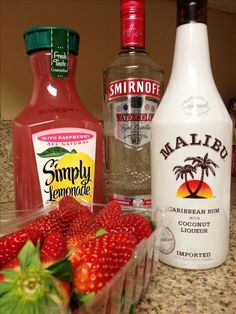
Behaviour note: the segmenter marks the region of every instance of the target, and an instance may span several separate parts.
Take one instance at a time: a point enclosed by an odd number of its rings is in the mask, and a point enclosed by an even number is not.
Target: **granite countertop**
[[[173,268],[160,262],[157,263],[157,270],[156,274],[152,279],[145,294],[137,307],[136,314],[142,314],[146,313],[151,314],[216,314],[224,313],[231,314],[236,314],[236,177],[232,177],[231,207],[230,236],[230,248],[228,257],[225,263],[218,267],[210,270],[194,271]]]
[[[236,314],[236,177],[232,177],[231,210],[230,233],[230,251],[226,262],[222,265],[214,269],[201,271],[194,271],[178,269],[165,265],[160,262],[156,263],[157,271],[150,283],[145,294],[137,306],[136,314],[190,314],[218,314],[223,313],[232,314]],[[0,128],[1,133],[0,136],[1,143],[0,152],[0,167],[1,171],[0,194],[0,209],[12,209],[13,205],[12,200],[14,199],[13,186],[13,177],[12,168],[11,155],[12,157],[11,146],[11,130],[10,121],[1,121]]]

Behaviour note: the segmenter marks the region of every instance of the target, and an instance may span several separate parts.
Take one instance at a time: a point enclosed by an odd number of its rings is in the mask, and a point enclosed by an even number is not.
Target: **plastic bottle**
[[[232,122],[215,85],[211,70],[209,53],[207,29],[207,0],[177,0],[177,30],[173,66],[171,76],[166,90],[152,123],[151,159],[152,163],[152,188],[153,206],[159,210],[167,210],[164,221],[165,227],[161,236],[160,255],[160,261],[175,267],[190,269],[205,269],[218,266],[225,261],[228,253],[229,237],[229,228],[231,161],[232,131]]]
[[[33,91],[31,99],[25,108],[13,122],[13,148],[16,209],[33,209],[60,199],[66,195],[72,195],[82,202],[103,202],[102,166],[102,129],[100,124],[88,111],[82,103],[76,89],[75,81],[76,67],[79,44],[79,34],[72,30],[61,27],[44,27],[31,28],[24,33],[24,38],[33,76]]]

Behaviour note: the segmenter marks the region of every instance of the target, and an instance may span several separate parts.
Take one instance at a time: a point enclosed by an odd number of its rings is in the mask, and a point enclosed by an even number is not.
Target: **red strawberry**
[[[95,228],[88,231],[85,231],[75,235],[71,236],[67,242],[67,247],[68,251],[73,250],[75,250],[74,251],[70,257],[71,262],[74,263],[78,262],[81,256],[81,245],[86,242],[97,237],[102,235],[106,233],[106,231],[102,229],[97,230],[97,228]]]
[[[69,222],[73,220],[77,217],[78,211],[77,205],[79,204],[75,198],[71,196],[67,196],[63,198],[62,198],[59,203],[59,207],[56,211],[58,216],[65,225],[68,226]]]
[[[87,207],[83,205],[78,203],[77,208],[78,210],[77,217],[84,216],[82,217],[93,218],[94,216],[90,209]]]
[[[116,220],[122,213],[121,205],[118,202],[114,201],[110,201],[96,216],[96,220],[97,224],[101,227],[108,221],[112,220]]]
[[[74,220],[78,217],[81,216],[88,217],[93,217],[93,215],[89,208],[79,203],[74,197],[70,196],[65,196],[59,203],[59,207],[52,211],[50,214],[53,212],[56,216],[61,222],[63,224],[64,232],[66,231],[70,222]]]
[[[147,238],[152,234],[153,228],[151,224],[146,218],[139,214],[135,213],[127,213],[129,214],[124,214],[122,215],[118,218],[116,220],[110,221],[103,225],[104,229],[110,232],[118,232],[125,231],[130,233],[134,235],[139,243],[142,239]]]
[[[89,218],[81,216],[79,217],[78,217],[73,221],[69,224],[67,235],[67,239],[71,238],[71,237],[80,233],[83,232],[89,231],[94,229],[97,228],[97,225],[94,218],[95,217]]]
[[[20,250],[28,240],[30,240],[34,243],[36,243],[41,237],[41,233],[38,231],[27,228],[25,229],[8,234],[0,238],[0,268],[2,267],[15,258]]]
[[[45,238],[43,245],[40,251],[40,255],[42,263],[43,262],[53,262],[61,259],[65,257],[67,253],[67,244],[65,238],[62,233],[58,231],[54,231]]]
[[[62,220],[58,214],[59,210],[58,206],[57,208],[50,211],[47,215],[49,220],[52,221],[52,225],[54,225],[55,229],[56,230],[62,232],[64,234],[66,234],[68,226],[68,225],[63,219]]]
[[[75,235],[73,235],[68,239],[67,244],[67,249],[70,250],[74,248],[75,248],[82,243],[92,239],[96,237],[97,228],[93,228],[95,229],[90,229],[92,230],[82,232]]]
[[[78,201],[72,196],[66,196],[62,198],[59,203],[59,208],[62,210],[66,210],[70,208],[72,208],[77,205]]]
[[[58,219],[54,213],[50,213],[45,216],[43,216],[31,222],[28,228],[35,230],[36,230],[42,233],[45,238],[48,234],[49,234],[55,231],[59,231],[62,233],[63,233],[65,229],[64,230],[63,222]]]
[[[95,292],[102,288],[127,262],[130,258],[137,242],[134,236],[128,233],[123,232],[121,233],[111,233],[100,236],[84,243],[81,246],[82,255],[78,262],[73,264],[74,280],[73,284],[74,286],[75,292],[86,294],[90,292]]]

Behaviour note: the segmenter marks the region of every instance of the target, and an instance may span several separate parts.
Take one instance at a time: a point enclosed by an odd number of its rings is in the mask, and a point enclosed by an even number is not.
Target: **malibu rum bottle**
[[[105,147],[105,192],[106,200],[110,200],[114,199],[127,206],[151,206],[151,201],[150,136],[151,122],[160,100],[161,94],[161,88],[163,72],[157,64],[153,62],[145,50],[145,23],[144,0],[121,0],[120,4],[121,34],[121,49],[118,57],[109,67],[104,70],[104,125]]]
[[[152,162],[152,188],[153,206],[159,210],[166,209],[165,226],[161,236],[160,255],[161,261],[172,266],[189,269],[205,269],[218,266],[225,261],[228,253],[229,235],[230,185],[231,148],[232,144],[232,122],[214,83],[210,63],[207,29],[207,0],[177,0],[177,29],[173,67],[169,83],[160,105],[152,122],[151,158]]]

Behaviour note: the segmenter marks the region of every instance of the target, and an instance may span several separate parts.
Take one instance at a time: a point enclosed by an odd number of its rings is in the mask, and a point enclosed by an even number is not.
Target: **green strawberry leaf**
[[[17,271],[16,271],[12,269],[4,269],[4,270],[0,272],[0,274],[4,275],[6,278],[12,281],[18,276],[18,275]]]
[[[3,281],[5,282],[1,282],[0,295],[0,306],[3,300],[2,298],[10,292],[11,292],[13,286],[12,282],[7,282]]]
[[[72,265],[70,260],[68,260],[68,257],[65,258],[53,264],[46,268],[51,272],[52,275],[61,280],[69,281],[73,281],[73,276]]]
[[[130,306],[129,314],[134,314],[135,312],[135,308],[133,304]]]
[[[71,275],[68,269],[71,264],[68,260],[61,261],[55,264],[62,266],[55,268],[52,267],[52,273],[42,267],[39,256],[39,240],[35,248],[31,241],[28,240],[18,255],[18,258],[20,263],[21,269],[15,271],[11,269],[6,269],[1,272],[5,277],[0,283],[0,312],[6,314],[40,314],[44,313],[57,314],[59,313],[62,305],[62,301],[60,289],[60,282],[53,277],[53,273],[57,276],[63,279],[67,276]]]
[[[155,230],[157,226],[157,224],[155,220],[151,220],[150,222],[153,230]]]
[[[99,229],[96,233],[96,237],[101,236],[108,233],[107,232],[105,229]]]
[[[18,258],[20,262],[21,269],[24,270],[30,267],[32,267],[36,269],[40,269],[40,265],[39,240],[35,248],[34,243],[33,245],[32,241],[28,240],[21,250],[19,254],[18,253]]]
[[[76,293],[76,297],[79,302],[84,304],[90,302],[96,295],[96,293],[94,292],[89,293],[85,294],[83,294],[76,292],[75,295]]]
[[[40,157],[44,158],[55,157],[59,157],[64,155],[70,152],[66,149],[62,147],[51,147],[42,152],[37,154]]]

